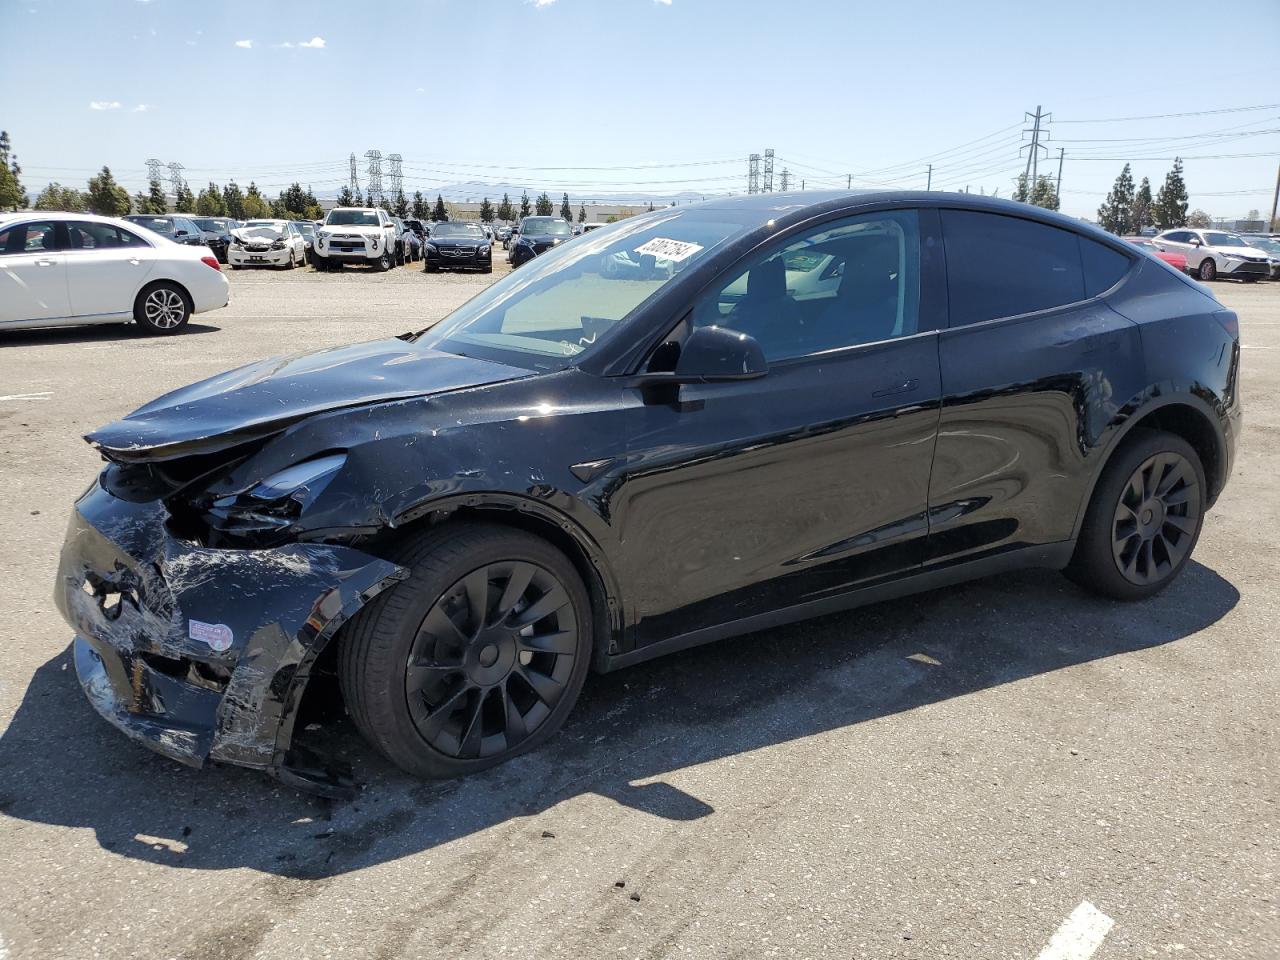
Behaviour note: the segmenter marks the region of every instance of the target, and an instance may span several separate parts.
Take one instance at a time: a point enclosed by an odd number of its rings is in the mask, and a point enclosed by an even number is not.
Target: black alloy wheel
[[[549,543],[527,532],[498,526],[458,524],[420,534],[391,558],[411,571],[407,580],[379,595],[343,628],[338,673],[346,706],[361,733],[386,757],[412,775],[434,778],[457,776],[487,768],[537,746],[557,732],[574,706],[591,662],[592,616],[588,593],[572,562]]]

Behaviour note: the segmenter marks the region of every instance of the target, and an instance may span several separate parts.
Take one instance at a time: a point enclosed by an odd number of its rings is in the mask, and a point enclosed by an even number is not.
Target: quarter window
[[[915,211],[894,211],[842,220],[812,229],[759,257],[711,295],[694,305],[693,326],[719,325],[746,333],[756,339],[770,363],[913,334],[919,330],[920,258],[918,218]]]
[[[53,252],[57,249],[55,225],[51,222],[27,222],[13,225],[0,230],[0,255],[15,255],[48,252]]]
[[[1101,294],[1118,282],[1128,271],[1133,262],[1128,256],[1105,245],[1078,235],[1078,239],[1083,269],[1086,295],[1091,297]]]
[[[1073,232],[1014,217],[973,211],[941,210],[941,215],[947,262],[950,325],[954,327],[1044,310],[1085,299],[1085,284],[1077,235]]]

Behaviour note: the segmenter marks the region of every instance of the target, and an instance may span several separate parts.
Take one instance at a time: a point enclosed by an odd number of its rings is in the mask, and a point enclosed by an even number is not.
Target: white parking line
[[[1104,914],[1088,901],[1083,901],[1059,927],[1048,944],[1039,954],[1037,960],[1088,960],[1099,947],[1114,924],[1113,919]]]
[[[52,391],[39,392],[0,396],[0,401],[21,400],[45,400],[52,395]]]

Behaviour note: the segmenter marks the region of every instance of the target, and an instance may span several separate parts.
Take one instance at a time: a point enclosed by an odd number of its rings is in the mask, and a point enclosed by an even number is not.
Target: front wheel
[[[1215,280],[1217,275],[1216,261],[1211,257],[1206,257],[1200,264],[1197,273],[1199,279],[1206,282]]]
[[[390,251],[384,249],[384,251],[375,263],[377,271],[384,272],[389,271],[394,265],[394,258]]]
[[[1173,434],[1138,428],[1106,465],[1095,489],[1066,575],[1076,582],[1103,595],[1122,600],[1140,600],[1158,593],[1176,578],[1189,559],[1200,534],[1207,496],[1207,482],[1199,456],[1185,440]]]
[[[134,309],[134,317],[137,323],[153,335],[172,335],[186,325],[191,315],[192,309],[185,292],[174,283],[162,282],[145,289],[137,298]]]
[[[409,543],[396,560],[411,570],[409,578],[377,598],[348,624],[341,641],[339,675],[345,702],[359,730],[385,756],[411,775],[433,778],[458,776],[494,766],[543,743],[561,727],[577,699],[588,669],[592,647],[591,610],[587,592],[571,561],[547,542],[525,532],[496,526],[474,526],[423,536]]]

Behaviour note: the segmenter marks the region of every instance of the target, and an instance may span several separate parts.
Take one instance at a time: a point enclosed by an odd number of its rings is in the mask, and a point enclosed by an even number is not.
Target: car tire
[[[339,680],[347,709],[361,733],[381,753],[408,774],[433,779],[460,776],[494,766],[542,744],[562,726],[583,687],[592,653],[592,612],[586,588],[570,560],[544,540],[523,531],[480,524],[431,533],[410,540],[394,559],[410,570],[409,578],[376,598],[345,627],[339,639]]]
[[[394,255],[389,251],[384,249],[383,253],[375,262],[376,269],[380,272],[388,272],[394,265]]]
[[[438,273],[440,269],[438,265],[432,264],[428,262],[425,268],[425,272],[430,273]]]
[[[192,314],[192,305],[186,291],[174,282],[162,281],[146,286],[136,298],[133,312],[135,321],[149,333],[156,335],[173,335],[186,326]]]
[[[487,274],[491,274],[493,269],[491,262],[490,264],[485,265],[482,269],[482,273]]]
[[[1201,281],[1208,282],[1216,279],[1217,274],[1216,262],[1212,256],[1203,258],[1197,269],[1197,276]]]
[[[295,256],[292,250],[290,249],[288,259],[283,269],[288,270],[293,270],[296,265]]]
[[[1138,427],[1107,462],[1093,492],[1071,561],[1064,572],[1074,582],[1103,596],[1126,601],[1142,600],[1161,591],[1176,578],[1190,558],[1199,537],[1206,508],[1207,485],[1203,466],[1195,450],[1178,435]]]

